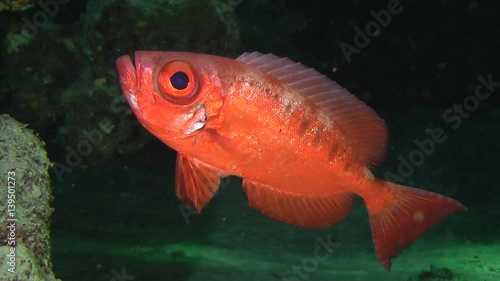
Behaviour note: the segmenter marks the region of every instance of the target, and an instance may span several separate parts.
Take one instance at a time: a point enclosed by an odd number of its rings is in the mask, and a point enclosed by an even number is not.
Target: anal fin
[[[259,210],[264,214],[276,220],[290,224],[306,228],[322,228],[334,225],[342,221],[348,215],[351,210],[354,197],[348,193],[334,195],[318,196],[305,196],[301,194],[297,194],[284,191],[269,186],[245,179],[243,182],[243,187],[246,192],[249,202],[250,207]]]
[[[196,209],[199,214],[203,208],[213,196],[220,186],[220,179],[225,176],[221,171],[212,166],[193,158],[189,158],[183,155],[179,154],[177,155],[176,172],[176,180],[175,184],[176,188],[176,194],[181,201],[188,206]]]

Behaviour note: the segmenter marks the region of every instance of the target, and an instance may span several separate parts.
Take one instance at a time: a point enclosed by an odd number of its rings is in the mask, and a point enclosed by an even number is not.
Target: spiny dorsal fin
[[[360,157],[359,161],[370,167],[374,167],[381,164],[385,158],[388,135],[386,126],[383,120],[368,106],[363,102],[359,100],[347,90],[325,76],[313,69],[306,67],[287,58],[281,58],[271,54],[263,54],[256,52],[242,54],[237,60],[272,76],[278,79],[303,95],[312,101],[328,114],[335,124],[341,128],[353,142],[354,146]]]

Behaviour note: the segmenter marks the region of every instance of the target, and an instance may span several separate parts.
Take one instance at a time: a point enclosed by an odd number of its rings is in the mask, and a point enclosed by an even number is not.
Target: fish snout
[[[158,58],[154,55],[159,52],[138,51],[134,53],[134,63],[132,62],[132,58],[127,55],[122,56],[117,59],[116,63],[118,71],[122,92],[132,109],[136,115],[142,115],[147,108],[154,104],[154,94],[156,91],[153,81],[153,72]]]
[[[119,82],[120,80],[120,86],[123,94],[132,108],[133,110],[138,108],[137,102],[136,91],[136,70],[132,62],[131,58],[127,55],[123,55],[116,60],[116,64],[118,72]]]

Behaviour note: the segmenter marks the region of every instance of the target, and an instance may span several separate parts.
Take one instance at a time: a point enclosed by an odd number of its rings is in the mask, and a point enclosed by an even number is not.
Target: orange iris
[[[157,82],[158,89],[163,98],[172,103],[182,105],[189,104],[194,100],[198,87],[198,81],[190,65],[183,61],[172,61],[162,66],[158,73]]]

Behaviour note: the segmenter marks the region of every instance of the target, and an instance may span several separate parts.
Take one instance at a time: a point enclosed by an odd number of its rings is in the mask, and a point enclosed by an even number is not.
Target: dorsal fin
[[[363,102],[359,100],[347,90],[312,68],[308,68],[287,58],[281,58],[271,54],[263,54],[256,52],[242,54],[237,60],[272,76],[278,79],[303,95],[312,101],[328,114],[335,124],[341,128],[353,142],[353,147],[358,153],[360,158],[359,161],[370,167],[374,167],[381,164],[385,158],[388,135],[386,126],[383,120],[368,106]]]

